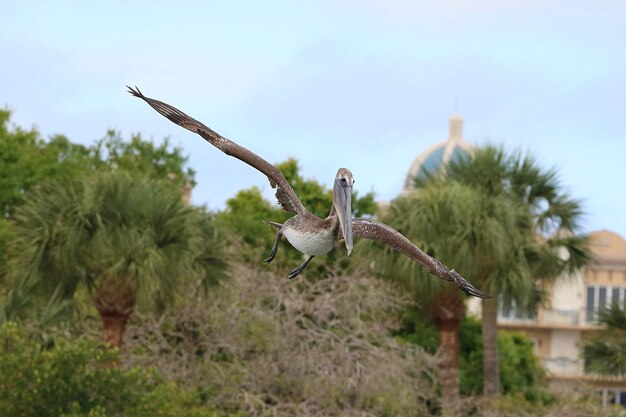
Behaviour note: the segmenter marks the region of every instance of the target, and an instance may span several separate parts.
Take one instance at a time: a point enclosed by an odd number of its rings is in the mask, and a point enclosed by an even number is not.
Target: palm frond
[[[15,231],[17,238],[12,240],[10,250],[12,255],[9,267],[12,282],[28,280],[37,284],[32,289],[41,295],[52,294],[57,287],[63,297],[71,296],[81,283],[95,293],[102,282],[118,281],[122,288],[133,288],[140,308],[155,308],[161,310],[175,302],[180,292],[193,290],[211,274],[215,281],[222,279],[224,266],[214,234],[203,234],[211,226],[208,214],[184,205],[180,191],[169,182],[130,175],[124,172],[98,173],[76,182],[45,185],[34,191],[17,211],[15,217]],[[53,314],[52,304],[47,311]]]
[[[390,218],[403,217],[407,223],[425,224],[412,231],[410,225],[397,221],[394,227],[405,227],[404,233],[413,233],[413,239],[420,240],[439,256],[451,257],[444,262],[468,268],[462,273],[472,279],[477,276],[479,286],[484,290],[507,299],[516,299],[517,304],[533,299],[537,288],[543,288],[565,273],[571,273],[581,268],[590,258],[587,238],[579,233],[584,217],[581,202],[571,197],[565,192],[556,168],[543,169],[531,154],[520,151],[507,152],[502,146],[488,144],[477,148],[472,152],[451,160],[444,170],[425,174],[416,180],[417,196],[410,202],[397,201],[389,211]],[[438,203],[432,200],[433,190],[449,187],[454,184],[474,190],[474,197],[458,195]],[[445,247],[452,248],[447,255]]]
[[[626,307],[614,304],[610,308],[604,309],[599,312],[599,322],[606,325],[606,329],[601,330],[593,335],[591,339],[585,346],[584,351],[586,371],[609,375],[626,375]]]

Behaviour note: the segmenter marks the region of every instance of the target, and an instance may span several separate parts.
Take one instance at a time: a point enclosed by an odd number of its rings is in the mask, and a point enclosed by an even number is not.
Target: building
[[[549,292],[546,303],[533,314],[523,314],[513,306],[501,306],[498,321],[499,329],[525,332],[533,341],[536,353],[546,368],[551,386],[555,389],[576,389],[583,386],[593,386],[598,392],[604,404],[620,403],[626,406],[626,378],[592,375],[585,372],[582,347],[592,332],[600,328],[596,322],[598,310],[616,301],[626,306],[626,242],[621,236],[606,230],[590,233],[594,261],[580,273],[562,278]],[[414,178],[424,175],[425,171],[436,171],[462,152],[471,152],[472,146],[463,139],[461,116],[451,116],[449,124],[449,136],[447,140],[431,146],[416,158],[407,173],[402,193],[414,192]],[[468,307],[470,313],[480,315],[480,300],[471,298]]]
[[[536,353],[543,363],[547,371],[551,386],[556,389],[576,389],[586,384],[595,387],[602,399],[603,403],[619,403],[626,406],[626,379],[622,377],[601,376],[586,373],[584,363],[582,347],[592,332],[600,328],[596,321],[598,311],[614,302],[626,305],[626,240],[612,232],[604,230],[590,233],[592,251],[594,259],[580,274],[564,277],[553,288],[545,305],[537,310],[536,314],[525,316],[516,312],[514,308],[501,309],[499,315],[499,327],[503,329],[524,331],[533,341]]]

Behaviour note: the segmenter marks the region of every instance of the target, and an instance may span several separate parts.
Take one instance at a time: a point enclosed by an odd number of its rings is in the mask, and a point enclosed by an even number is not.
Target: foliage
[[[109,130],[104,138],[100,139],[90,151],[90,156],[94,164],[98,167],[104,167],[118,169],[155,178],[168,179],[179,188],[195,185],[195,171],[187,166],[188,157],[184,156],[180,147],[171,147],[170,140],[166,137],[160,145],[156,145],[152,142],[143,140],[140,134],[131,135],[130,141],[126,142],[118,131]]]
[[[491,396],[498,395],[499,379],[497,328],[497,315],[498,303],[510,304],[513,300],[520,310],[533,310],[555,280],[582,267],[589,258],[588,240],[586,236],[578,234],[583,214],[580,203],[565,193],[554,169],[543,170],[531,155],[519,152],[507,153],[503,147],[485,146],[475,149],[472,153],[453,158],[445,168],[415,180],[419,195],[426,194],[433,188],[464,187],[471,190],[480,201],[478,215],[489,228],[483,229],[470,221],[464,226],[459,221],[457,234],[464,237],[468,251],[453,253],[449,260],[484,291],[492,295],[492,299],[482,300],[482,318],[484,350],[484,393]],[[479,236],[486,238],[487,245],[483,245]]]
[[[553,399],[546,389],[545,371],[534,353],[532,343],[523,333],[502,331],[498,333],[498,341],[500,356],[499,366],[500,370],[500,392],[506,395],[515,393],[524,395],[527,401],[535,403],[540,402],[548,403]],[[472,318],[467,318],[461,329],[461,391],[465,394],[482,392],[483,377],[482,373],[483,359],[483,346],[480,322]]]
[[[437,351],[439,343],[439,338],[437,329],[434,324],[425,313],[418,305],[416,308],[410,309],[403,312],[402,323],[400,327],[395,331],[392,334],[405,342],[412,343],[421,346],[427,352],[434,355]]]
[[[315,282],[304,280],[294,283],[269,273],[259,273],[246,267],[234,266],[232,279],[219,294],[210,295],[208,300],[189,297],[182,307],[165,316],[138,315],[129,326],[125,357],[126,365],[144,368],[156,363],[165,380],[174,380],[188,392],[196,392],[210,407],[243,416],[324,416],[328,415],[363,416],[397,416],[414,415],[431,416],[428,405],[438,402],[433,388],[437,383],[433,359],[408,343],[396,343],[388,335],[388,329],[394,328],[397,311],[406,309],[408,301],[383,282],[362,275],[333,277]],[[521,393],[509,392],[499,400],[499,415],[503,417],[558,416],[561,410],[567,410],[571,417],[619,415],[600,409],[596,398],[557,397],[552,401],[526,399],[523,388]],[[479,350],[481,345],[479,325],[473,320],[463,323],[461,337],[464,357],[474,348],[466,348],[466,337]],[[465,415],[477,415],[490,404],[470,394],[464,401]],[[523,373],[521,360],[510,367],[511,372]],[[516,355],[524,356],[529,350],[522,349]]]
[[[442,172],[429,174],[415,181],[419,189],[441,186],[446,183],[456,183],[473,189],[482,200],[507,200],[527,213],[527,217],[514,224],[520,233],[527,237],[510,244],[509,252],[514,255],[508,265],[492,264],[492,252],[481,252],[490,255],[481,257],[489,261],[481,267],[486,272],[474,275],[483,289],[505,302],[515,299],[517,306],[533,308],[538,283],[545,288],[564,273],[570,273],[582,267],[589,260],[588,238],[579,233],[583,217],[582,204],[564,191],[555,169],[542,169],[533,156],[517,151],[509,153],[501,146],[488,145],[474,149],[472,153],[452,159]]]
[[[226,209],[217,215],[217,220],[222,230],[228,231],[226,236],[232,243],[239,243],[244,249],[237,252],[243,256],[243,260],[257,262],[259,257],[268,255],[276,234],[275,229],[263,222],[269,220],[283,222],[286,217],[284,213],[275,208],[266,200],[262,196],[258,188],[254,187],[249,189],[241,190],[232,198],[227,200]]]
[[[500,398],[496,404],[498,415],[500,417],[560,417],[564,416],[573,417],[623,417],[623,406],[613,406],[603,407],[599,402],[595,392],[585,392],[580,393],[570,392],[566,394],[556,395],[546,406],[536,402],[531,402],[526,399],[524,394],[509,394]],[[477,405],[481,408],[487,408],[491,404],[483,404],[487,401],[478,399],[480,400],[472,402],[470,410],[475,411]]]
[[[605,325],[605,328],[594,333],[584,347],[585,367],[587,372],[597,373],[607,375],[626,375],[626,308],[617,304],[613,304],[610,308],[599,310],[599,323]]]
[[[10,225],[9,220],[1,216],[0,217],[0,283],[1,285],[4,272],[4,266],[6,263],[7,257],[6,252],[7,252],[6,248],[8,243],[11,239],[11,229]]]
[[[532,238],[528,231],[515,226],[527,224],[531,220],[524,208],[505,198],[486,198],[478,191],[471,187],[456,183],[424,187],[419,193],[399,197],[393,202],[381,220],[406,236],[425,252],[458,271],[482,290],[480,276],[493,277],[501,271],[511,269],[510,273],[529,274],[526,270],[514,267],[513,262],[523,263],[524,247]],[[403,284],[423,303],[433,299],[442,288],[448,288],[450,284],[434,277],[418,263],[386,246],[369,244],[366,248],[376,262],[375,267],[379,273]],[[514,287],[512,291],[522,291],[523,287]],[[523,284],[527,281],[519,280]]]
[[[409,302],[386,283],[359,273],[338,276],[339,268],[324,279],[291,281],[268,272],[260,272],[245,265],[234,265],[232,279],[225,286],[224,291],[205,302],[190,297],[183,307],[164,317],[140,316],[129,328],[126,348],[129,364],[141,365],[158,362],[164,374],[186,386],[198,387],[215,407],[251,416],[385,416],[428,415],[427,404],[436,401],[432,358],[416,346],[397,342],[387,333],[396,323],[397,311]]]
[[[28,338],[23,329],[10,322],[0,325],[0,415],[28,417],[71,417],[93,417],[119,415],[134,417],[150,417],[158,415],[197,417],[217,417],[217,413],[204,405],[196,393],[165,381],[155,369],[137,367],[126,370],[118,367],[111,367],[110,364],[120,360],[117,351],[105,348],[91,339],[68,340],[60,337],[55,339],[56,345],[46,350],[36,342]]]
[[[179,294],[196,290],[223,277],[224,263],[212,224],[207,214],[184,204],[179,191],[161,181],[121,172],[103,173],[63,184],[46,184],[31,192],[22,206],[17,209],[14,218],[15,237],[10,244],[9,273],[16,285],[37,290],[42,294],[52,294],[57,290],[63,299],[73,296],[81,284],[92,293],[98,310],[128,316],[132,311],[136,301],[140,308],[149,308],[161,311],[175,302]]]
[[[52,136],[49,140],[44,140],[36,129],[25,130],[10,124],[10,111],[0,110],[0,174],[0,221],[0,280],[6,277],[7,245],[11,238],[12,228],[11,220],[16,207],[20,206],[30,192],[45,182],[55,181],[59,183],[74,182],[98,172],[108,172],[112,170],[124,170],[136,175],[165,180],[175,188],[187,191],[194,183],[194,171],[186,167],[187,159],[182,153],[182,148],[172,147],[167,139],[161,145],[156,145],[149,141],[144,141],[138,134],[131,137],[130,142],[125,142],[118,132],[111,131],[93,146],[89,147],[70,142],[65,136],[59,135]],[[11,299],[4,302],[4,312],[11,314],[15,309],[7,310],[7,306],[32,305],[33,298],[21,286],[21,290],[10,289],[6,282],[0,295]]]
[[[0,172],[11,174],[0,176],[0,212],[9,216],[32,187],[45,181],[55,180],[62,181],[74,179],[95,170],[104,170],[119,169],[156,178],[169,179],[180,188],[187,185],[194,186],[194,171],[186,166],[187,160],[180,147],[172,147],[167,139],[159,145],[143,140],[139,134],[132,136],[129,142],[124,141],[120,133],[111,130],[91,147],[73,143],[64,135],[54,135],[46,142],[35,128],[28,130],[10,126],[10,112],[0,109]]]
[[[16,285],[9,289],[2,303],[0,303],[0,324],[11,321],[24,322],[43,333],[47,327],[58,325],[62,323],[72,316],[74,306],[71,301],[63,298],[60,294],[60,287],[56,290],[43,301],[37,297],[34,281],[18,281]]]
[[[427,253],[460,273],[482,290],[480,275],[497,273],[501,269],[510,268],[511,263],[525,256],[517,247],[532,239],[526,230],[522,230],[517,226],[531,221],[527,211],[507,198],[484,198],[478,190],[458,183],[444,183],[422,188],[418,193],[402,196],[393,201],[381,220],[397,230]],[[437,325],[441,343],[440,377],[443,413],[453,414],[460,400],[458,327],[465,315],[464,296],[460,289],[451,283],[432,276],[422,265],[384,245],[367,242],[363,245],[373,261],[373,266],[380,275],[399,284],[423,307],[423,312]],[[520,273],[528,273],[522,269]],[[520,280],[523,284],[528,280]]]
[[[548,403],[552,400],[552,396],[546,388],[545,372],[533,351],[531,340],[521,333],[513,332],[499,332],[498,340],[501,356],[499,365],[501,374],[500,384],[501,392],[506,395],[517,393],[523,395],[526,400],[532,403]],[[475,395],[482,392],[483,378],[482,374],[483,358],[483,346],[481,324],[477,319],[470,317],[465,317],[460,327],[460,390],[463,395]],[[437,329],[420,309],[405,313],[402,328],[396,334],[401,339],[421,346],[429,353],[436,353],[438,345]]]
[[[71,178],[88,167],[89,151],[85,146],[70,143],[66,137],[59,135],[53,137],[47,142],[43,140],[35,129],[25,130],[18,127],[10,128],[9,124],[10,112],[0,109],[0,170],[3,174],[0,178],[0,209],[1,217],[10,216],[16,206],[20,204],[24,197],[26,192],[36,185],[49,178]]]

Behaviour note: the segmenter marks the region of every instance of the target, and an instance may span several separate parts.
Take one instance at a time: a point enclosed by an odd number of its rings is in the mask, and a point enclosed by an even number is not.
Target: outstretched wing
[[[208,142],[219,149],[226,154],[236,158],[255,168],[267,176],[272,187],[276,189],[276,197],[283,210],[295,214],[304,214],[306,210],[294,191],[282,173],[277,168],[249,150],[225,138],[203,124],[170,105],[160,101],[144,96],[137,87],[133,88],[127,86],[130,94],[142,99],[158,112],[174,123],[186,129],[198,134]]]
[[[464,278],[454,270],[447,267],[436,259],[430,256],[421,250],[408,239],[396,230],[384,224],[364,219],[354,219],[352,229],[353,237],[365,238],[384,243],[423,265],[430,273],[442,279],[452,282],[468,294],[481,298],[490,298],[490,296],[480,291],[473,286]]]

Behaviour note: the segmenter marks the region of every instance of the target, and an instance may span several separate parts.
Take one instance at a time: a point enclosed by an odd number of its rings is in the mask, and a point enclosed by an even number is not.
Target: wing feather
[[[205,125],[172,106],[166,103],[144,96],[137,87],[133,88],[127,86],[130,94],[142,99],[158,112],[174,123],[199,135],[208,142],[226,154],[242,161],[266,175],[272,187],[276,189],[276,197],[283,210],[295,214],[302,214],[307,211],[280,170],[254,153],[217,133]]]
[[[468,294],[481,298],[490,298],[490,296],[478,290],[463,277],[453,269],[450,269],[439,261],[422,251],[407,238],[391,227],[384,224],[369,220],[363,219],[355,219],[353,222],[352,232],[354,237],[370,239],[376,241],[386,244],[410,258],[421,264],[432,274],[444,280],[452,282]]]

